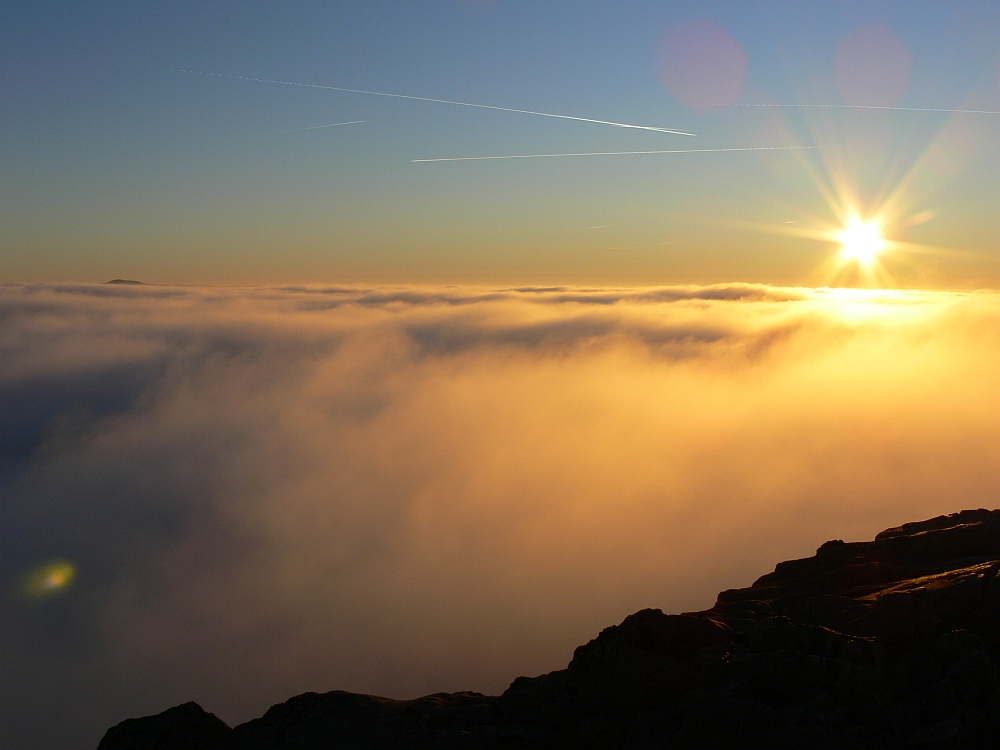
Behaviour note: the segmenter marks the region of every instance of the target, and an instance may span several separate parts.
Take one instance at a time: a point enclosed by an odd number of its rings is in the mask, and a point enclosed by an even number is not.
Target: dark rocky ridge
[[[862,748],[953,749],[1000,747],[1000,698],[995,667],[1000,661],[1000,511],[972,510],[884,531],[870,542],[827,541],[812,558],[784,562],[746,589],[723,591],[711,610],[676,616],[649,609],[633,614],[575,651],[568,668],[535,678],[519,677],[499,698],[472,693],[438,694],[407,702],[341,692],[303,694],[269,709],[264,716],[231,729],[192,702],[152,717],[128,720],[109,730],[98,750],[301,750],[348,748],[748,748],[833,750]]]

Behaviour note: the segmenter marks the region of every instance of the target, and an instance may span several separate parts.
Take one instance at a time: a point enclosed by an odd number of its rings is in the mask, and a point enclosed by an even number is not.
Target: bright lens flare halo
[[[885,249],[887,243],[881,236],[881,228],[877,221],[863,221],[857,217],[853,217],[848,220],[846,227],[836,236],[842,245],[841,255],[844,260],[854,260],[865,266],[871,265],[879,253]]]

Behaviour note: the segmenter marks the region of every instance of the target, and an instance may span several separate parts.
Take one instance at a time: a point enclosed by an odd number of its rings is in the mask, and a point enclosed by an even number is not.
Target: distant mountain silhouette
[[[104,283],[109,284],[134,285],[144,285],[144,282],[139,281],[135,280],[125,279],[113,279]]]
[[[766,749],[772,750],[971,749],[1000,747],[1000,700],[995,665],[1000,665],[1000,511],[970,510],[884,531],[870,542],[827,541],[812,558],[783,562],[747,589],[723,591],[711,610],[674,616],[650,608],[633,614],[576,650],[568,668],[535,678],[520,677],[498,698],[473,693],[437,694],[406,702],[341,692],[303,694],[269,709],[264,716],[231,729],[192,702],[151,717],[127,720],[107,732],[98,750],[235,750],[571,748]]]

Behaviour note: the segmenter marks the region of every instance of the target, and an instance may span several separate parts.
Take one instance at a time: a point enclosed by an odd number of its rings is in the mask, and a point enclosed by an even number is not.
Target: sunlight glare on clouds
[[[785,288],[748,284],[630,289],[405,287],[183,288],[62,284],[2,286],[0,394],[16,405],[6,428],[31,450],[5,456],[0,551],[10,569],[29,569],[54,548],[88,573],[58,605],[59,618],[43,629],[34,625],[43,607],[11,606],[0,621],[3,673],[25,687],[0,710],[19,717],[47,716],[72,695],[96,733],[118,720],[195,698],[231,723],[260,715],[270,704],[306,690],[342,689],[407,698],[440,690],[501,691],[516,676],[564,667],[574,647],[642,606],[681,611],[710,607],[718,590],[748,584],[779,561],[807,555],[829,538],[860,539],[905,520],[998,503],[1000,430],[991,409],[1000,362],[1000,300],[996,295]],[[56,591],[72,577],[69,569],[39,573],[37,591]],[[60,693],[30,687],[39,668],[60,675]]]

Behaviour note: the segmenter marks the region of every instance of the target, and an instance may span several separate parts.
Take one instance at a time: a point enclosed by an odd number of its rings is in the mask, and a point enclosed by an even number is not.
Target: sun
[[[841,256],[845,260],[855,260],[865,266],[871,265],[877,256],[886,246],[886,242],[881,236],[879,223],[875,221],[865,222],[856,217],[851,217],[843,231],[838,234],[837,238],[842,244]]]

